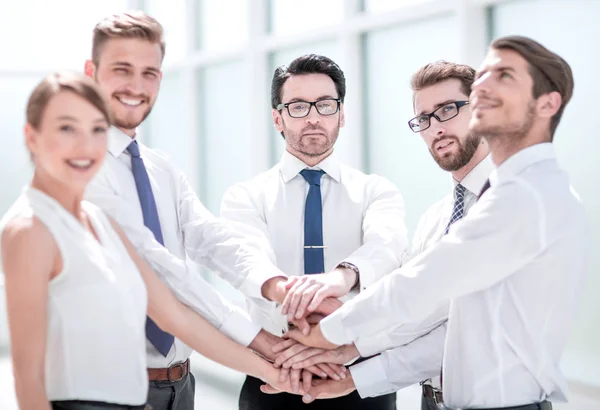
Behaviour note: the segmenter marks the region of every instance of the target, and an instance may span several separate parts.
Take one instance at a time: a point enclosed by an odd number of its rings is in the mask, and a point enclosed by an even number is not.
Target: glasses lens
[[[453,102],[441,107],[435,111],[435,115],[442,121],[445,121],[450,119],[454,117],[458,114],[458,109],[456,105],[457,104]]]
[[[290,116],[296,118],[303,117],[307,115],[310,108],[310,104],[305,102],[294,102],[296,103],[291,103],[288,105],[288,109]]]
[[[419,132],[429,127],[429,117],[427,116],[420,116],[414,118],[410,120],[409,125],[413,131],[414,132]]]
[[[336,113],[338,109],[338,103],[336,100],[330,99],[325,99],[327,100],[323,100],[316,102],[315,106],[319,114],[327,116],[328,115],[332,115]]]

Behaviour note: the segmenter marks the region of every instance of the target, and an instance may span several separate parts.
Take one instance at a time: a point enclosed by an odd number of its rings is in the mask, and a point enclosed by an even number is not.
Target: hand
[[[283,381],[289,372],[293,362],[290,362],[289,360],[302,354],[302,357],[311,357],[304,354],[313,351],[324,352],[323,349],[310,348],[299,343],[292,339],[288,339],[281,342],[273,347],[273,351],[278,354],[274,364],[277,367],[282,367],[280,374],[280,380]],[[324,360],[322,360],[313,365],[309,365],[304,368],[314,374],[323,378],[329,377],[335,380],[340,380],[346,377],[346,368],[342,366],[343,362],[336,364],[332,363],[328,363]],[[285,367],[281,366],[283,362],[289,362]],[[295,367],[296,370],[302,369],[302,367]],[[299,360],[293,361],[298,363]]]
[[[317,308],[314,313],[309,314],[306,318],[296,319],[292,320],[291,323],[301,330],[304,335],[308,335],[310,332],[310,324],[314,324],[318,323],[321,319],[327,316],[335,311],[340,308],[344,304],[340,300],[335,298],[329,297],[324,300]]]
[[[337,268],[330,273],[322,274],[316,274],[290,277],[285,285],[287,292],[282,305],[282,314],[288,314],[288,320],[299,319],[305,316],[307,311],[310,313],[315,311],[325,298],[330,297],[338,298],[348,293],[356,280],[356,273],[350,269],[342,268]]]
[[[282,367],[291,367],[294,369],[308,368],[323,363],[343,365],[361,356],[353,343],[349,345],[344,345],[332,350],[327,350],[316,348],[311,348],[303,351],[283,361]],[[286,357],[282,357],[286,352],[278,356],[276,360],[282,360]]]
[[[316,325],[312,325],[310,330],[309,335],[306,335],[298,329],[292,329],[287,332],[283,337],[293,339],[297,341],[306,346],[315,347],[325,349],[334,349],[339,346],[328,341],[323,335],[320,328],[320,324]]]
[[[303,396],[302,401],[307,404],[310,403],[316,399],[323,399],[339,397],[347,395],[354,391],[356,388],[350,373],[348,377],[343,381],[323,380],[312,380],[311,387]],[[279,393],[281,389],[276,386],[266,385],[261,386],[262,393],[271,394]]]
[[[274,361],[276,357],[274,352],[273,347],[280,344],[285,340],[280,337],[276,336],[268,332],[263,329],[262,328],[253,341],[250,343],[249,348],[265,358],[270,361]]]

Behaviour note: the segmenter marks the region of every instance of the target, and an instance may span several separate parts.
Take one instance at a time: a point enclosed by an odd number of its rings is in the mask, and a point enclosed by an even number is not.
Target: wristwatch
[[[355,289],[359,283],[360,277],[360,273],[358,267],[351,263],[347,262],[340,262],[337,267],[346,268],[351,270],[355,272],[356,274],[356,278],[355,282],[351,288],[351,290]]]

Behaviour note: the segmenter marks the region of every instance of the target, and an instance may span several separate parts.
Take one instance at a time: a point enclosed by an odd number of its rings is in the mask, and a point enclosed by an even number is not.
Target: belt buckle
[[[185,363],[179,363],[172,366],[167,369],[167,377],[169,382],[176,382],[182,380],[184,376],[185,367]],[[173,369],[177,368],[181,368],[181,377],[177,379],[173,379],[171,373]]]

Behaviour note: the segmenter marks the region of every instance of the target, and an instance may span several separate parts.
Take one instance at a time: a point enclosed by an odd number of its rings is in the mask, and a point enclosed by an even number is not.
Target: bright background
[[[283,141],[271,125],[269,98],[270,79],[274,68],[304,53],[326,54],[340,64],[347,76],[346,124],[336,149],[344,161],[367,172],[382,174],[396,183],[406,199],[408,232],[413,232],[421,212],[451,189],[448,175],[438,169],[418,135],[413,134],[405,124],[412,114],[409,78],[424,63],[442,59],[478,66],[490,41],[499,36],[516,33],[532,37],[563,56],[572,65],[576,82],[575,93],[555,137],[558,155],[587,208],[595,247],[600,248],[600,164],[595,153],[598,131],[594,114],[600,89],[597,72],[600,65],[600,54],[595,51],[600,38],[600,0],[303,0],[112,0],[92,1],[70,0],[1,0],[0,51],[0,165],[0,213],[5,212],[29,178],[31,170],[22,135],[25,102],[34,85],[46,74],[57,69],[82,70],[85,59],[89,58],[93,25],[108,14],[129,9],[145,9],[165,26],[167,47],[161,95],[141,134],[149,145],[165,150],[187,174],[202,200],[214,212],[218,212],[221,196],[228,187],[272,166],[282,153]],[[562,364],[571,386],[573,402],[557,409],[600,409],[600,305],[595,297],[600,291],[600,252],[594,254],[589,285]],[[200,358],[195,358],[200,408],[235,409],[242,376]],[[4,295],[0,291],[0,409],[16,409],[12,392]],[[399,408],[418,409],[418,388],[402,392]],[[223,282],[204,272],[221,290],[239,304],[243,298]]]

